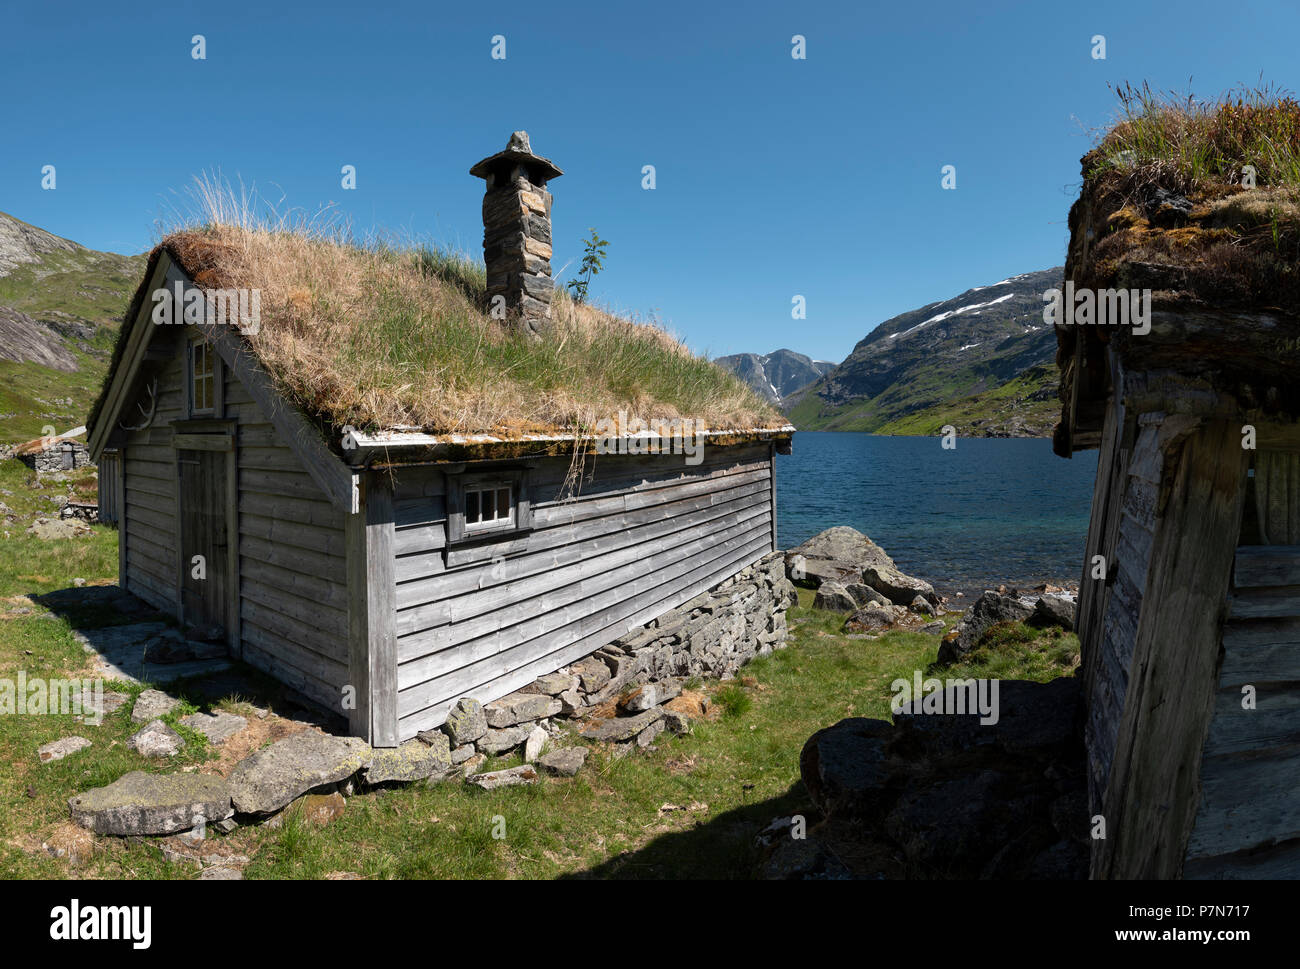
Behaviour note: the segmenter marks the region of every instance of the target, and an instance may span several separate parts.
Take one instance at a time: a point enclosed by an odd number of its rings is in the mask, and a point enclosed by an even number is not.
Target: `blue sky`
[[[567,173],[552,183],[556,270],[571,278],[589,225],[610,241],[607,269],[592,285],[593,297],[621,311],[656,318],[710,355],[787,347],[837,362],[879,321],[968,288],[1063,262],[1068,208],[1079,186],[1079,158],[1115,110],[1108,82],[1132,81],[1209,97],[1261,77],[1295,91],[1300,14],[1293,3],[1247,2],[949,3],[924,3],[622,3],[143,4],[133,13],[102,2],[8,6],[0,34],[0,76],[7,94],[0,144],[0,210],[94,248],[134,253],[149,248],[195,174],[219,169],[282,205],[312,212],[332,202],[360,234],[373,228],[436,239],[480,255],[482,185],[467,169],[520,129]],[[957,190],[941,190],[941,167],[957,166]],[[340,167],[356,165],[357,190],[342,190]],[[41,168],[57,167],[56,190],[41,190]],[[795,294],[807,299],[807,320],[790,319]],[[206,61],[190,57],[195,33],[206,37]],[[506,60],[491,59],[492,36],[506,37]],[[806,36],[806,60],[790,57],[794,34]],[[643,165],[655,165],[657,188],[642,189]],[[1095,34],[1106,37],[1106,60],[1090,56]]]

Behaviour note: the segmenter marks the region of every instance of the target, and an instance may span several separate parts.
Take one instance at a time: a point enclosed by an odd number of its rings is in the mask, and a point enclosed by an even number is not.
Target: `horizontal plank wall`
[[[525,539],[502,537],[497,555],[473,564],[448,569],[445,564],[446,476],[436,468],[406,469],[397,476],[393,500],[399,741],[442,722],[450,706],[462,695],[490,701],[592,651],[706,590],[773,549],[771,450],[767,443],[744,447],[707,449],[704,463],[687,467],[680,456],[596,456],[593,480],[585,482],[577,499],[558,500],[569,463],[567,458],[545,459],[530,472],[533,529]]]
[[[344,516],[306,472],[275,427],[229,369],[225,369],[225,416],[237,419],[237,462],[239,558],[239,616],[243,659],[332,710],[339,713],[342,689],[348,682],[348,626]]]
[[[119,528],[119,541],[125,545],[123,582],[128,590],[156,608],[172,614],[177,611],[179,529],[176,516],[176,467],[170,422],[184,417],[183,360],[179,355],[162,366],[157,373],[152,422],[146,429],[125,433],[121,446],[123,491],[122,518]],[[141,424],[150,405],[150,390],[154,388],[154,376],[148,376],[133,401],[125,408],[123,421],[129,425]]]

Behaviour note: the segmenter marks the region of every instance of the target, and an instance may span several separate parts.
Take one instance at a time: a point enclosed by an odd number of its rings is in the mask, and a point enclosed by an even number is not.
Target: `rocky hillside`
[[[44,425],[53,424],[59,431],[82,423],[105,373],[116,329],[144,265],[144,257],[94,251],[0,212],[0,442],[25,440],[39,435]]]
[[[930,434],[951,423],[965,436],[1049,436],[1056,418],[1055,333],[1043,320],[1043,292],[1061,284],[1062,268],[1056,267],[999,281],[888,319],[857,344],[848,358],[803,392],[785,400],[790,418],[802,429],[856,430],[898,434]]]
[[[786,399],[812,384],[836,366],[831,361],[817,361],[788,349],[780,349],[765,355],[743,353],[716,358],[714,362],[733,372],[775,405],[781,406]]]

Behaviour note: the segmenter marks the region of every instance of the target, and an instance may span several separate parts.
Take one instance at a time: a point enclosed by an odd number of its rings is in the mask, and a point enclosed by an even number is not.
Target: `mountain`
[[[950,299],[927,305],[883,322],[857,344],[845,360],[803,392],[785,402],[794,425],[803,429],[856,430],[890,434],[932,434],[951,423],[962,436],[1049,436],[1059,410],[1054,362],[1056,343],[1054,329],[1043,321],[1044,291],[1061,285],[1064,269],[1057,267],[978,286]]]
[[[118,325],[145,265],[145,256],[128,256],[92,250],[0,212],[0,442],[24,440],[39,436],[47,423],[61,431],[83,422],[105,374]]]
[[[716,358],[714,362],[736,374],[773,404],[780,405],[785,398],[806,387],[834,368],[834,364],[828,361],[816,361],[806,356],[787,349],[781,349],[763,356],[751,353],[735,354]]]

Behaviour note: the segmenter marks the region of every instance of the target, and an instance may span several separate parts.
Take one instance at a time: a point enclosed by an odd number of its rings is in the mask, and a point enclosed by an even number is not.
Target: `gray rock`
[[[906,606],[914,600],[918,595],[933,603],[937,603],[939,598],[932,585],[926,581],[906,575],[891,565],[872,565],[864,568],[862,575],[863,583],[875,589],[887,597],[892,603]]]
[[[927,634],[941,634],[945,629],[945,623],[941,620],[937,620],[927,623],[920,627],[919,632]]]
[[[522,688],[521,692],[542,694],[556,696],[577,688],[579,684],[578,677],[568,673],[554,672],[538,678],[526,687]]]
[[[822,583],[817,592],[813,604],[814,608],[830,611],[843,612],[853,612],[859,606],[846,585],[838,581],[827,581]]]
[[[176,755],[186,744],[179,734],[161,720],[155,719],[127,740],[127,746],[146,757],[171,757]]]
[[[542,755],[537,762],[538,766],[547,773],[557,776],[574,776],[584,766],[588,751],[588,747],[576,746],[558,750]]]
[[[247,720],[243,717],[223,711],[212,713],[197,713],[181,718],[180,723],[204,735],[210,743],[219,745],[247,727]]]
[[[908,608],[913,612],[920,615],[934,616],[936,613],[935,607],[924,597],[918,594],[910,604]]]
[[[427,744],[420,739],[413,739],[394,748],[378,748],[373,750],[370,760],[362,770],[362,778],[366,784],[377,784],[385,782],[411,782],[425,779],[436,773],[447,771],[451,766],[450,747],[447,735],[437,732],[435,744]]]
[[[474,744],[464,744],[451,751],[451,761],[453,765],[460,765],[466,762],[475,756],[476,750]]]
[[[651,725],[662,719],[663,711],[657,708],[632,716],[590,721],[582,727],[581,734],[589,739],[605,742],[618,742],[630,740]]]
[[[169,713],[179,705],[180,700],[155,689],[148,689],[138,695],[131,714],[132,721],[142,723],[162,717]]]
[[[618,707],[629,713],[637,713],[646,711],[651,709],[669,697],[659,698],[657,684],[650,683],[636,688],[619,702]]]
[[[372,749],[363,740],[330,736],[309,729],[285,738],[254,754],[237,765],[230,775],[230,796],[235,808],[241,813],[266,814],[279,810],[301,795],[317,787],[345,780],[362,768],[370,759]]]
[[[237,869],[228,867],[210,867],[202,870],[199,876],[199,880],[243,880],[243,875],[241,871]]]
[[[466,697],[458,700],[449,713],[443,727],[450,739],[452,746],[460,746],[475,742],[485,734],[488,728],[488,723],[481,703],[473,698]]]
[[[1031,625],[1042,628],[1059,627],[1068,631],[1074,628],[1076,612],[1076,603],[1072,600],[1058,595],[1043,595],[1038,600],[1031,615],[1027,621]]]
[[[638,733],[635,739],[636,745],[643,748],[649,746],[658,736],[664,729],[664,720],[660,718],[651,723]]]
[[[526,722],[556,715],[561,712],[562,706],[560,701],[545,694],[516,692],[485,705],[483,709],[489,726],[500,729],[510,727]]]
[[[490,755],[498,755],[514,749],[525,742],[532,728],[526,724],[521,724],[502,729],[489,728],[486,734],[476,742],[477,749],[482,753]]]
[[[610,668],[598,660],[587,657],[570,667],[574,674],[579,677],[581,689],[589,694],[598,691],[608,683],[611,677]]]
[[[890,601],[886,596],[864,583],[853,583],[846,586],[847,590],[858,608],[863,608],[869,604],[874,603],[886,607],[890,605]]]
[[[92,745],[91,741],[76,735],[62,738],[42,746],[37,750],[38,758],[41,763],[47,763],[59,760],[69,755]]]
[[[525,764],[512,768],[468,776],[466,782],[486,790],[494,790],[504,787],[534,784],[538,779],[537,769],[531,764]]]
[[[894,567],[893,561],[883,549],[857,530],[846,526],[838,526],[819,533],[785,554],[786,574],[792,582],[814,588],[827,579],[858,581],[864,569],[870,566]]]
[[[895,616],[891,608],[870,601],[865,607],[854,612],[846,620],[842,628],[848,632],[866,632],[887,629],[895,622]]]
[[[533,728],[526,738],[524,750],[524,758],[527,763],[534,763],[540,756],[542,751],[549,739],[549,735],[541,726]]]
[[[585,708],[586,704],[582,694],[576,689],[571,689],[560,694],[558,698],[561,703],[561,714],[565,716],[571,716],[580,712]]]
[[[1034,605],[1014,597],[990,591],[983,594],[966,612],[958,623],[942,640],[938,652],[938,662],[951,663],[975,649],[984,633],[996,623],[1010,621],[1024,621],[1033,613]]]
[[[98,834],[125,835],[165,835],[189,829],[200,823],[211,823],[229,818],[234,814],[227,780],[215,776],[193,773],[163,775],[134,771],[109,785],[91,790],[70,799],[69,804],[73,822]]]

